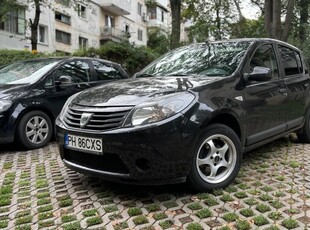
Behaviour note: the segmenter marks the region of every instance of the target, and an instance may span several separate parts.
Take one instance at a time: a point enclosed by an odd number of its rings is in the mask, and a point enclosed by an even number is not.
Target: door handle
[[[285,96],[289,95],[287,93],[287,89],[283,89],[285,88],[281,89],[280,88],[279,93],[280,93],[284,95]]]

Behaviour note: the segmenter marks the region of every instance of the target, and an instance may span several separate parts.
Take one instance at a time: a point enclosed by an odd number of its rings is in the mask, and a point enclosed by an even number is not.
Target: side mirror
[[[62,76],[60,77],[59,77],[58,81],[55,81],[55,85],[58,86],[64,84],[68,84],[72,83],[72,78],[69,76]]]
[[[272,78],[271,71],[270,69],[265,67],[257,66],[256,68],[255,66],[253,72],[247,75],[247,79],[244,80],[262,81],[267,81],[271,79]]]

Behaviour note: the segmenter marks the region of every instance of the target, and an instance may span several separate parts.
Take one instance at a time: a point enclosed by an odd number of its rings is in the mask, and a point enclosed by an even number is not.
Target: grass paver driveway
[[[105,182],[79,174],[65,167],[60,159],[55,142],[44,148],[31,151],[14,150],[14,146],[1,145],[0,156],[0,229],[98,229],[187,229],[191,230],[200,229],[310,229],[310,145],[297,144],[294,140],[294,135],[289,138],[285,138],[245,155],[242,168],[236,181],[224,190],[217,190],[211,193],[196,193],[192,191],[183,184],[156,187],[148,186],[131,186]]]

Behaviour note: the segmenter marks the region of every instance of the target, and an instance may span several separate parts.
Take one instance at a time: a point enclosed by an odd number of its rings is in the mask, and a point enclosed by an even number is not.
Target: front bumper
[[[104,179],[125,183],[140,184],[163,184],[184,182],[189,172],[192,160],[195,135],[195,131],[184,126],[186,120],[183,115],[175,119],[159,126],[152,126],[142,129],[135,128],[119,129],[113,132],[97,133],[92,133],[79,130],[74,130],[66,128],[59,118],[56,121],[57,140],[61,158],[67,167],[79,172]],[[65,134],[94,138],[102,138],[103,142],[103,154],[99,155],[73,150],[65,148],[64,139]]]

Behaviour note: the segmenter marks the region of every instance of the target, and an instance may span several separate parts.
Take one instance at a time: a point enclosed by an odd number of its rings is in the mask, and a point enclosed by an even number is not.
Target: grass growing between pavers
[[[101,217],[100,216],[96,216],[94,217],[89,217],[86,221],[88,227],[99,224],[103,223],[103,221]]]

